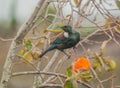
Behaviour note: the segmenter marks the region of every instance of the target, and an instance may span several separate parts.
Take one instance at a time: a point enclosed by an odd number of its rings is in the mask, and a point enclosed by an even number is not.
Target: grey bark
[[[18,44],[22,44],[21,43],[22,40],[31,29],[35,23],[35,22],[37,19],[38,17],[39,19],[40,14],[42,14],[43,9],[48,5],[47,2],[49,0],[40,0],[37,5],[32,15],[31,16],[23,25],[19,30],[16,36],[12,41],[10,48],[8,52],[8,54],[4,65],[3,72],[0,84],[0,88],[7,88],[7,85],[11,77],[12,71],[12,62],[15,56],[15,49]]]

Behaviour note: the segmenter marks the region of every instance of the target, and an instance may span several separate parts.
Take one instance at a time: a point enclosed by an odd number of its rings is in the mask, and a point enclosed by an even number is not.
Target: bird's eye
[[[67,28],[67,26],[64,27]]]

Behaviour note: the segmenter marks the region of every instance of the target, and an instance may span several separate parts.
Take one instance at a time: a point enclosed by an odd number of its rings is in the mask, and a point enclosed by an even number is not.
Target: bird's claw
[[[71,55],[69,55],[68,54],[67,59],[70,59],[71,57]]]

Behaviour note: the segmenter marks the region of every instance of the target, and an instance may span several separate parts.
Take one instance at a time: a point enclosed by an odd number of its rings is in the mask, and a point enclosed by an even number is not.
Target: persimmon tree
[[[120,23],[119,16],[115,16],[109,11],[114,11],[114,10],[119,12],[120,5],[120,1],[118,0],[115,1],[117,8],[109,9],[105,6],[113,7],[113,4],[106,0],[50,0],[40,0],[36,6],[34,11],[27,21],[21,26],[16,36],[12,40],[10,48],[4,65],[2,77],[0,87],[3,88],[7,88],[8,84],[13,77],[18,77],[22,75],[33,75],[34,77],[33,88],[77,88],[81,87],[81,85],[85,88],[106,88],[104,84],[107,82],[109,82],[111,88],[120,87],[114,84],[114,80],[116,76],[115,74],[110,75],[106,78],[102,78],[100,74],[104,75],[105,74],[113,72],[116,68],[117,64],[112,57],[105,54],[107,51],[106,47],[110,42],[114,42],[120,49],[120,43],[118,39],[120,36]],[[71,25],[73,28],[81,33],[81,41],[77,44],[75,49],[72,48],[65,51],[71,55],[70,59],[67,58],[67,56],[57,50],[50,52],[42,58],[37,57],[42,53],[40,52],[44,51],[50,44],[50,43],[61,31],[54,29],[59,29],[57,25],[67,25],[67,24]],[[18,63],[28,65],[35,70],[29,71],[13,72],[14,66],[18,64]],[[99,47],[97,51],[95,51],[87,48],[90,46],[96,47],[96,43]],[[99,36],[104,36],[101,40]],[[68,13],[66,12],[68,8]],[[0,39],[3,40],[5,39]]]

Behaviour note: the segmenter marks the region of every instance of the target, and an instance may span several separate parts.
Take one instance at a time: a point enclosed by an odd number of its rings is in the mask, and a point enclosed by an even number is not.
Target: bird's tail
[[[41,54],[40,55],[39,57],[42,58],[47,52],[52,50],[55,49],[55,46],[51,46]]]

